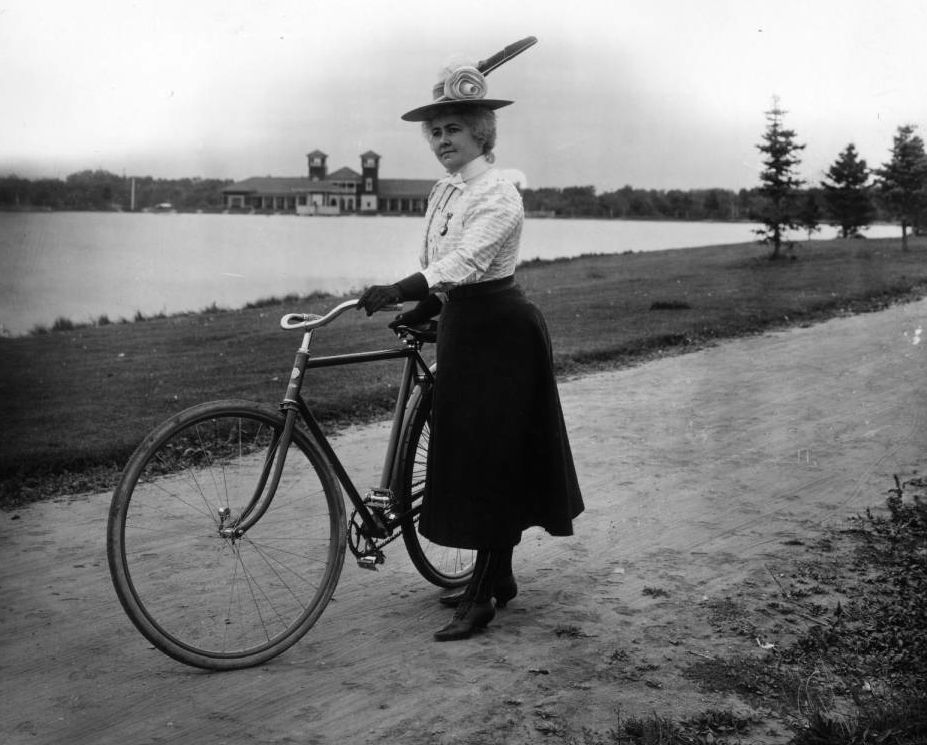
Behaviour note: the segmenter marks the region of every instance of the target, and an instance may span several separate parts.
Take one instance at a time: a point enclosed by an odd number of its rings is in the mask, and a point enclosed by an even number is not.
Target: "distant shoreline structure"
[[[381,156],[371,150],[360,155],[361,173],[344,166],[329,175],[327,161],[328,155],[318,149],[306,154],[308,170],[306,177],[252,177],[225,187],[221,190],[226,209],[230,212],[269,212],[307,216],[334,216],[348,214],[424,214],[428,197],[436,179],[381,179],[379,172]]]

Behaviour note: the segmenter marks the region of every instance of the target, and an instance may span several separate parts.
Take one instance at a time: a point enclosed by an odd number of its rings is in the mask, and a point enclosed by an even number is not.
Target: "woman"
[[[492,167],[496,133],[495,110],[512,102],[485,98],[485,79],[473,66],[445,71],[432,103],[404,114],[404,120],[420,122],[435,156],[449,174],[434,186],[428,201],[425,236],[420,255],[421,271],[392,284],[368,287],[357,304],[370,314],[390,303],[418,299],[415,308],[398,316],[389,326],[414,324],[438,315],[437,369],[425,492],[419,528],[422,535],[440,545],[477,550],[472,579],[463,593],[441,597],[443,603],[457,607],[453,620],[434,635],[439,642],[467,638],[493,620],[496,606],[502,607],[518,593],[511,566],[513,547],[519,543],[523,529],[538,525],[553,535],[572,535],[572,521],[583,508],[553,372],[550,342],[544,318],[513,281],[524,215],[520,193]]]

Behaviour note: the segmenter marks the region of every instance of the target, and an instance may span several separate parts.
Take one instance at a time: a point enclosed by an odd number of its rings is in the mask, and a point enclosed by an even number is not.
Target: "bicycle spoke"
[[[292,587],[278,570],[279,566],[284,568],[297,579],[304,584],[308,583],[308,578],[291,567],[277,563],[273,563],[268,556],[255,547],[255,552],[273,574],[278,580],[281,586],[285,587],[294,601],[305,609],[305,605],[299,594],[295,593]],[[268,597],[268,602],[271,606],[272,603]]]
[[[246,566],[239,550],[237,553],[238,560],[241,566],[243,575],[248,579],[247,586],[251,599],[260,621],[260,625],[265,637],[269,642],[271,635],[268,631],[268,626],[261,609],[261,605],[255,595],[255,587],[259,591],[266,603],[285,627],[286,621],[281,613],[275,609],[273,603],[264,591],[261,584],[253,580]]]
[[[200,511],[205,516],[212,517],[212,513],[207,502],[195,479],[192,479],[192,483],[197,487],[195,490],[200,496],[205,505],[206,510],[200,510],[191,503],[181,498],[177,492],[168,490],[160,483],[160,479],[153,479],[149,482],[172,498],[177,500],[193,509]]]

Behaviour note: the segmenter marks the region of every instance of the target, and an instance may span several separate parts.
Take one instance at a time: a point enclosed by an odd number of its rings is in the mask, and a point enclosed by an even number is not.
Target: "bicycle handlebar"
[[[346,311],[357,307],[358,300],[354,299],[343,302],[324,315],[292,313],[284,315],[281,319],[280,325],[283,330],[294,330],[299,329],[310,331],[329,324]],[[403,309],[401,305],[388,305],[378,310],[385,311],[399,312]]]

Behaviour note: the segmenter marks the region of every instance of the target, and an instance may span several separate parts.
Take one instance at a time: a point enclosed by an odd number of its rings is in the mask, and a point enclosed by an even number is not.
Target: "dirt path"
[[[379,573],[364,572],[348,562],[334,601],[309,635],[286,654],[260,669],[213,675],[186,668],[153,650],[123,616],[108,580],[103,532],[109,494],[64,499],[0,515],[0,741],[7,743],[488,743],[583,742],[583,730],[606,733],[618,715],[685,717],[709,707],[747,708],[745,703],[701,691],[682,671],[702,654],[756,653],[755,640],[718,632],[707,612],[713,600],[741,594],[775,594],[767,567],[792,550],[787,543],[808,538],[870,505],[880,504],[893,473],[910,474],[927,453],[927,339],[927,300],[881,312],[728,343],[712,349],[567,382],[561,390],[587,506],[574,539],[555,539],[531,531],[515,554],[521,593],[483,635],[464,643],[435,645],[429,637],[448,615],[396,545]],[[335,444],[340,454],[374,484],[385,427],[353,429]],[[750,741],[783,742],[773,721]]]

